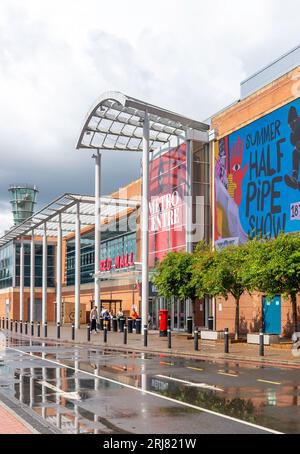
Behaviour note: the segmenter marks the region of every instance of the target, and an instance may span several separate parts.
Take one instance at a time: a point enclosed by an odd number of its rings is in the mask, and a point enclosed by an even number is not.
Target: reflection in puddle
[[[153,396],[127,390],[122,386],[97,377],[98,375],[138,388],[193,405],[287,433],[300,433],[300,404],[297,372],[294,372],[292,386],[282,386],[275,389],[269,386],[258,386],[255,379],[250,383],[244,381],[246,373],[249,381],[250,374],[263,373],[264,369],[256,366],[244,368],[237,364],[224,364],[221,368],[213,363],[202,361],[190,361],[167,357],[159,358],[150,354],[117,352],[109,350],[82,349],[58,346],[54,344],[25,343],[19,342],[17,346],[33,354],[34,358],[17,353],[9,355],[9,365],[0,366],[0,389],[15,396],[18,400],[29,407],[51,425],[65,433],[74,434],[90,433],[101,434],[126,433],[135,430],[137,420],[145,420],[146,425],[150,431],[154,420],[164,418],[171,424],[172,418],[191,417],[202,413],[176,405],[167,405],[166,400],[156,404]],[[197,380],[200,367],[209,371],[209,380],[225,380],[222,385],[225,391],[221,394],[215,391],[203,390],[172,382],[169,378],[187,379],[185,374],[194,374],[189,380]],[[217,376],[218,372],[235,376],[235,380],[242,378],[242,384],[234,385],[233,378]],[[48,359],[58,363],[63,360],[63,365],[44,362]],[[157,378],[162,372],[163,367],[166,378]],[[159,364],[172,362],[172,367]],[[72,393],[76,393],[79,399],[72,398]],[[129,396],[136,393],[134,401]],[[85,375],[84,371],[92,375]],[[201,382],[205,383],[205,376]]]

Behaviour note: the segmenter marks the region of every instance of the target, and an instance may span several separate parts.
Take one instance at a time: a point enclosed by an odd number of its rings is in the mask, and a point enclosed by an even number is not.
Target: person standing
[[[94,306],[90,314],[90,318],[91,326],[90,331],[91,329],[91,334],[94,330],[97,334],[98,331],[97,330],[98,312],[97,306]]]
[[[111,318],[110,314],[108,310],[106,310],[104,314],[104,326],[109,332],[110,328],[110,322]]]
[[[133,319],[133,329],[136,329],[136,321],[138,318],[138,314],[134,308],[131,314],[131,318]]]

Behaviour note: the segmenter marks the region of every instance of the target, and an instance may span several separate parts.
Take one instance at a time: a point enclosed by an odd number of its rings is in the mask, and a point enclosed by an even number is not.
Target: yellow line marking
[[[187,369],[195,371],[200,371],[201,373],[204,369],[192,367],[187,367]]]
[[[161,365],[170,366],[175,366],[175,364],[173,363],[164,362],[160,362]]]
[[[263,383],[271,384],[276,385],[280,385],[283,383],[279,382],[275,382],[261,379],[259,379],[256,381]]]
[[[239,375],[230,373],[226,373],[222,371],[218,371],[218,374],[221,375],[232,377],[239,377]]]

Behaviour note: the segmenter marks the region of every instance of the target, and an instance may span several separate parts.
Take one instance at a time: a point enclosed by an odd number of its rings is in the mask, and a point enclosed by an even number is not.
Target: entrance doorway
[[[186,327],[186,302],[180,301],[176,299],[174,299],[172,304],[171,307],[171,326],[172,330],[177,331],[185,331]]]
[[[111,312],[115,315],[117,315],[118,312],[122,310],[122,300],[101,300],[100,311],[102,307],[104,310],[109,310],[109,312]]]
[[[281,297],[277,296],[272,301],[264,297],[263,300],[263,316],[264,332],[267,334],[271,334],[280,335],[282,330],[281,315]]]
[[[34,301],[33,316],[33,321],[36,322],[41,322],[42,320],[42,301],[40,300],[36,300]],[[27,320],[30,320],[30,302],[28,302],[27,309]]]
[[[187,316],[191,313],[190,306],[191,303],[187,301],[180,301],[174,298],[167,300],[162,297],[155,297],[149,299],[149,311],[152,321],[152,329],[159,329],[159,314],[160,310],[165,309],[169,310],[169,316],[171,319],[171,329],[174,331],[185,331],[187,327]]]

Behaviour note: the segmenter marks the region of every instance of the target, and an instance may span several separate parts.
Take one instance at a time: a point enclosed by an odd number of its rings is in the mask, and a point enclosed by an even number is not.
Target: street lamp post
[[[93,157],[95,160],[95,248],[94,252],[95,260],[95,270],[94,285],[94,300],[97,307],[100,301],[100,281],[98,275],[100,268],[100,260],[101,238],[101,155],[99,149]]]
[[[149,288],[149,238],[149,120],[148,113],[146,110],[143,127],[143,162],[142,169],[143,167],[142,184],[142,333],[144,332],[143,328],[148,325],[147,320],[148,322]]]

